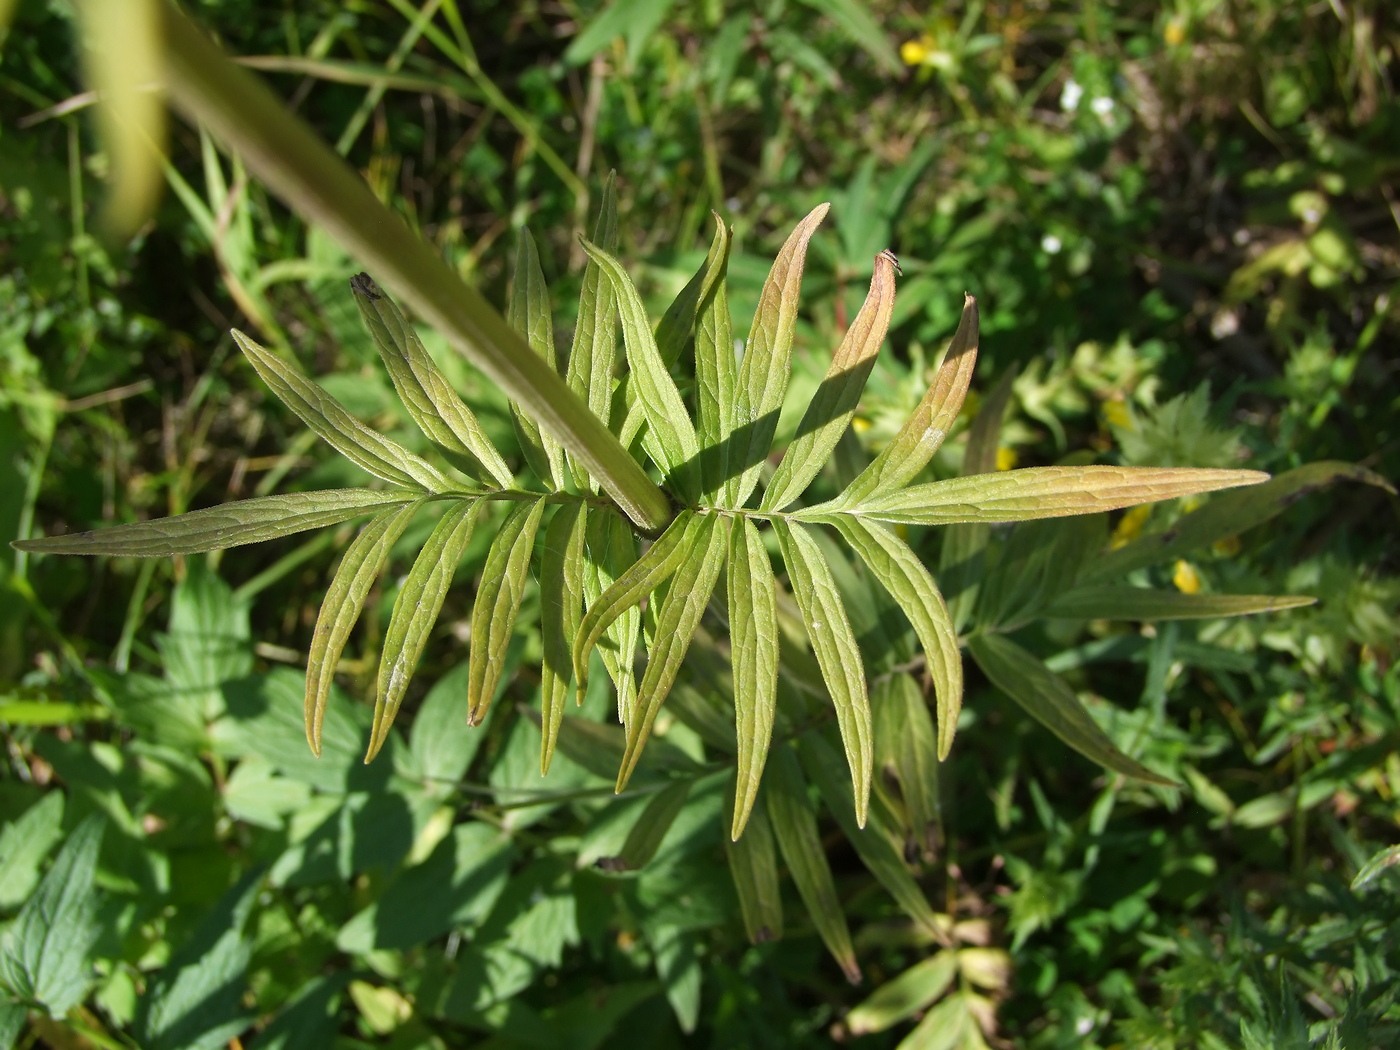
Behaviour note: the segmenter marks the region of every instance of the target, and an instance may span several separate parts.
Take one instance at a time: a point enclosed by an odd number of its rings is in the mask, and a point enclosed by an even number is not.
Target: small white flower
[[[1090,1017],[1081,1017],[1076,1023],[1076,1033],[1081,1036],[1086,1036],[1094,1029],[1095,1025],[1094,1020]]]
[[[1115,103],[1112,98],[1104,96],[1097,96],[1091,100],[1090,107],[1093,112],[1102,119],[1106,121],[1109,116],[1115,109]]]
[[[1071,78],[1065,84],[1060,99],[1060,104],[1063,111],[1070,112],[1076,111],[1084,93],[1084,88]]]
[[[1041,241],[1041,248],[1048,254],[1055,255],[1063,248],[1062,241],[1058,237],[1052,234],[1045,234]]]

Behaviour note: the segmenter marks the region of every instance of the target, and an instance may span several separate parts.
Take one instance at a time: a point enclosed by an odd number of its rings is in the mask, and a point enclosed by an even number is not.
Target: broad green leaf
[[[962,699],[963,675],[957,634],[942,596],[932,576],[911,549],[892,530],[839,513],[828,518],[857,553],[876,579],[895,600],[913,625],[926,659],[926,666],[936,690],[939,728],[938,755],[940,761],[948,756],[956,729]]]
[[[683,924],[648,924],[647,931],[657,973],[665,987],[666,997],[672,1008],[681,1031],[687,1035],[693,1033],[698,1023],[702,983],[702,976],[695,936],[688,921]]]
[[[431,358],[411,324],[391,299],[363,272],[350,280],[358,309],[405,408],[423,433],[448,454],[454,463],[480,482],[509,489],[514,477],[475,417]]]
[[[783,932],[783,914],[776,854],[771,826],[765,805],[761,802],[754,805],[744,834],[725,844],[730,873],[734,883],[746,932],[751,943],[758,944],[780,939]],[[731,800],[738,790],[737,783],[728,795],[727,815],[731,824],[738,824],[738,815]]]
[[[958,972],[956,953],[953,949],[944,949],[916,964],[882,985],[868,998],[847,1015],[846,1022],[851,1034],[856,1036],[883,1031],[927,1008],[950,988]]]
[[[616,354],[617,302],[613,283],[606,278],[600,263],[590,258],[583,277],[574,336],[567,368],[567,379],[570,389],[584,399],[593,415],[605,424],[609,424],[613,392],[613,372]],[[610,173],[603,189],[600,210],[592,231],[591,241],[606,251],[615,251],[617,240],[617,201],[615,173]]]
[[[765,510],[781,509],[798,498],[829,459],[855,412],[870,371],[887,334],[895,297],[895,264],[888,252],[875,256],[873,276],[867,297],[836,351],[827,372],[807,408],[798,427],[797,436],[789,446],[765,492],[760,507]]]
[[[858,826],[865,826],[871,785],[873,741],[870,710],[861,653],[829,567],[818,546],[801,523],[791,525],[779,518],[772,523],[779,539],[792,590],[826,686],[836,711],[838,724],[855,788],[855,809]]]
[[[412,776],[427,781],[429,790],[439,797],[446,797],[455,792],[487,734],[470,727],[463,715],[462,698],[466,691],[470,673],[469,661],[462,661],[435,681],[414,716],[409,741],[408,766]]]
[[[1116,550],[1108,552],[1087,567],[1085,578],[1099,579],[1109,576],[1120,576],[1135,569],[1180,556],[1196,548],[1236,535],[1273,518],[1304,495],[1338,480],[1362,482],[1393,492],[1394,488],[1385,478],[1360,466],[1337,461],[1323,461],[1290,470],[1250,490],[1231,493],[1213,498],[1204,506],[1181,517],[1165,532],[1143,536]]]
[[[997,523],[1092,513],[1266,481],[1269,475],[1258,471],[1178,468],[1140,468],[1109,466],[1055,466],[1030,468],[949,479],[915,486],[844,509],[848,512],[897,523],[938,525],[967,522]],[[812,518],[836,508],[824,505],[797,512],[794,518]]]
[[[387,507],[400,506],[420,497],[419,491],[348,489],[336,489],[261,497],[229,503],[168,518],[122,525],[100,530],[12,542],[12,546],[35,553],[151,557],[166,557],[223,549],[268,540],[334,524]]]
[[[643,435],[643,443],[651,457],[679,490],[686,491],[687,478],[697,465],[699,446],[686,406],[658,350],[643,303],[630,278],[617,260],[596,245],[584,240],[583,246],[591,261],[597,264],[612,287],[620,312],[622,332],[630,371],[629,381],[642,407],[648,426]]]
[[[965,995],[948,995],[925,1014],[918,1025],[898,1045],[895,1050],[985,1050],[987,1045],[968,1007]]]
[[[1045,616],[1079,619],[1099,619],[1147,621],[1234,616],[1277,611],[1314,604],[1317,599],[1309,596],[1281,595],[1193,594],[1136,587],[1107,585],[1076,588],[1053,600],[1044,611]]]
[[[789,744],[781,744],[774,748],[769,764],[770,774],[763,793],[763,801],[785,864],[821,938],[851,984],[859,984],[861,977],[842,903],[837,895],[832,874],[819,833],[815,814],[808,799],[806,785],[797,759]]]
[[[678,778],[653,795],[627,837],[620,853],[615,857],[600,861],[600,866],[613,871],[633,871],[644,867],[655,855],[662,841],[687,801],[694,780]]]
[[[60,791],[49,791],[17,818],[6,825],[0,835],[0,907],[9,910],[18,907],[28,896],[40,879],[40,867],[51,849],[64,838],[61,826],[65,805],[65,795]]]
[[[233,330],[232,337],[272,392],[313,431],[340,453],[368,472],[396,485],[420,488],[430,492],[444,492],[458,487],[428,462],[361,423],[337,401],[298,370],[239,331]]]
[[[627,723],[627,750],[617,778],[617,791],[623,790],[647,741],[654,721],[673,683],[697,626],[710,598],[727,554],[730,520],[715,513],[695,516],[683,542],[685,550],[657,616],[657,629],[640,686],[635,714]]]
[[[471,644],[467,718],[470,725],[479,726],[495,694],[527,582],[537,529],[546,503],[540,499],[528,504],[520,503],[512,508],[491,542],[471,617]]]
[[[1174,782],[1153,772],[1120,751],[1083,706],[1068,685],[1033,655],[1006,637],[995,634],[976,634],[969,639],[969,650],[980,667],[995,686],[1009,696],[1068,745],[1093,761],[1118,773],[1154,784],[1177,787]]]
[[[731,657],[737,743],[737,793],[734,801],[731,839],[738,842],[755,801],[770,745],[775,712],[779,653],[775,585],[771,563],[753,520],[738,516],[731,529],[727,581]]]
[[[757,482],[761,466],[768,455],[787,388],[803,270],[808,243],[830,207],[824,202],[811,211],[797,226],[776,257],[764,284],[739,370],[736,387],[735,412],[724,435],[728,456],[725,507],[743,507]]]
[[[552,308],[536,245],[528,228],[522,226],[519,233],[507,315],[508,323],[525,338],[530,347],[558,372],[559,364],[554,339]],[[539,477],[556,490],[564,488],[565,468],[563,449],[553,436],[540,430],[535,421],[512,402],[512,414],[526,457]]]
[[[637,605],[675,572],[684,558],[689,554],[693,544],[693,526],[699,520],[692,512],[683,511],[640,559],[620,575],[590,607],[585,614],[573,647],[573,661],[577,695],[581,698],[586,690],[588,677],[587,664],[589,656],[608,626]]]
[[[461,500],[453,503],[443,515],[428,538],[403,583],[396,599],[382,649],[371,738],[365,762],[372,760],[384,743],[432,628],[435,623],[462,554],[470,537],[479,507],[477,500]]]
[[[618,515],[594,511],[588,514],[585,533],[584,599],[586,609],[591,609],[619,577],[638,561],[638,542],[634,533]],[[641,630],[641,612],[634,604],[614,620],[604,633],[600,650],[604,665],[615,686],[619,721],[626,723],[635,704],[636,694],[634,663]],[[571,647],[579,639],[577,634],[570,641]]]
[[[327,702],[339,659],[354,624],[358,621],[368,594],[383,568],[391,549],[422,504],[422,500],[379,514],[362,530],[344,554],[321,605],[307,659],[305,710],[307,738],[314,754],[320,755],[322,726]]]
[[[548,772],[573,674],[571,640],[577,637],[583,613],[584,545],[587,519],[586,506],[580,503],[568,503],[559,507],[546,529],[540,569],[542,662],[541,667],[541,701],[542,719],[541,776]]]
[[[896,673],[880,679],[873,688],[871,698],[877,769],[882,773],[873,779],[878,792],[892,774],[899,787],[899,800],[913,841],[920,853],[930,853],[936,847],[937,817],[939,803],[937,734],[921,689],[913,677],[904,673]]]
[[[934,381],[913,413],[896,435],[841,495],[839,500],[846,505],[855,505],[875,496],[895,491],[902,487],[928,464],[953,427],[962,409],[976,367],[979,339],[979,317],[975,298],[967,294],[960,322]],[[999,428],[1001,410],[989,401],[987,415],[994,413]]]
[[[726,486],[731,452],[728,437],[734,433],[737,392],[736,360],[727,292],[727,270],[732,244],[732,230],[716,216],[717,232],[706,262],[706,287],[703,291],[697,320],[694,351],[698,438],[701,448],[701,487],[707,499],[715,498]]]

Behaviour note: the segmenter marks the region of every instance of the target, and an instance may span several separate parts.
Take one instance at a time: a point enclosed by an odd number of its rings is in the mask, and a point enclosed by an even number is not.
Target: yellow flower
[[[1145,504],[1129,509],[1121,518],[1111,538],[1110,549],[1117,549],[1125,546],[1140,535],[1152,509],[1151,504]]]
[[[1178,46],[1184,42],[1186,35],[1186,27],[1181,17],[1174,17],[1167,22],[1163,32],[1164,41],[1171,46]]]
[[[858,435],[866,433],[870,430],[872,425],[870,420],[862,416],[856,416],[852,419],[851,426],[853,431]]]
[[[906,41],[900,48],[900,55],[905,64],[911,66],[923,65],[932,52],[934,44],[932,37],[925,33],[917,40]]]
[[[1201,589],[1201,580],[1196,570],[1189,562],[1179,559],[1175,565],[1172,580],[1178,590],[1186,594],[1197,594]]]
[[[996,469],[999,471],[1011,470],[1016,466],[1019,460],[1018,455],[1014,449],[1002,446],[997,449],[996,460]]]
[[[1103,403],[1101,412],[1103,420],[1111,426],[1128,429],[1132,429],[1132,418],[1126,403],[1120,400],[1110,400]]]
[[[1232,535],[1217,541],[1213,544],[1213,550],[1220,555],[1227,557],[1234,557],[1240,552],[1242,545],[1238,535]]]

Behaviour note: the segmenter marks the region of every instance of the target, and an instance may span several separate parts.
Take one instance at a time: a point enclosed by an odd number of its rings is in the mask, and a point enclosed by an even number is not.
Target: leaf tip
[[[380,288],[366,272],[360,272],[351,277],[350,283],[352,294],[363,297],[371,301],[377,301],[383,297]]]

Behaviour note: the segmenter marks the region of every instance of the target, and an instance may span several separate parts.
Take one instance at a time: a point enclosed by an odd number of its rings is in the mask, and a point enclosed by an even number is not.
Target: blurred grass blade
[[[585,400],[592,414],[605,425],[609,424],[613,394],[613,374],[616,352],[617,302],[613,284],[605,276],[599,263],[590,257],[584,273],[573,340],[567,366],[567,379],[570,389]],[[605,251],[615,251],[618,235],[617,212],[616,173],[611,171],[604,185],[599,213],[592,231],[591,241]]]
[[[1168,531],[1141,537],[1116,550],[1110,551],[1086,566],[1085,579],[1120,575],[1161,561],[1177,558],[1192,550],[1238,534],[1272,519],[1304,494],[1339,480],[1349,480],[1372,485],[1393,493],[1395,488],[1383,477],[1358,465],[1336,461],[1323,461],[1290,470],[1250,490],[1230,493],[1212,498],[1206,505],[1179,518]]]
[[[809,6],[831,18],[842,30],[850,40],[869,54],[888,76],[904,76],[904,67],[879,22],[862,0],[802,0]]]
[[[476,419],[432,360],[416,332],[400,310],[366,273],[352,277],[351,287],[359,312],[386,366],[397,393],[420,430],[470,476],[489,485],[508,488],[514,483],[512,474]]]
[[[895,264],[891,256],[883,252],[874,258],[874,271],[867,297],[836,351],[827,372],[800,421],[796,437],[789,446],[761,501],[761,510],[779,510],[798,498],[827,462],[853,416],[873,364],[887,334],[895,297]]]
[[[587,520],[586,505],[579,503],[565,503],[558,508],[546,529],[540,569],[541,633],[543,652],[541,667],[542,740],[541,747],[541,775],[547,774],[556,744],[560,721],[573,677],[571,642],[578,634],[583,611],[584,544]]]
[[[779,252],[765,281],[741,362],[736,387],[736,410],[724,437],[729,445],[725,507],[742,507],[757,481],[762,464],[768,455],[787,388],[803,270],[808,243],[830,207],[824,203],[812,210],[797,226]]]
[[[457,486],[429,463],[362,424],[328,393],[278,356],[236,330],[231,335],[272,392],[319,436],[344,456],[367,471],[394,484],[420,487],[430,492],[447,491]]]
[[[847,1015],[846,1023],[851,1035],[857,1036],[886,1030],[928,1008],[951,987],[958,971],[956,951],[945,949],[921,961],[879,987],[871,996],[857,1006]]]
[[[463,552],[470,538],[480,503],[476,500],[460,500],[452,503],[434,528],[399,590],[382,648],[371,738],[365,762],[371,762],[384,743],[432,628],[435,623]]]
[[[558,372],[559,362],[554,340],[552,308],[536,244],[528,228],[522,226],[519,232],[507,314],[508,324],[525,338],[529,346]],[[512,416],[526,457],[535,473],[556,491],[564,488],[566,467],[562,448],[552,436],[540,430],[537,424],[512,400]]]
[[[770,822],[764,804],[753,805],[746,832],[725,844],[726,854],[748,939],[755,945],[781,939],[783,931],[783,914],[776,854]],[[733,806],[732,798],[740,789],[735,783],[726,804],[728,822],[733,825],[738,823],[738,815]]]
[[[829,519],[860,557],[875,578],[896,601],[912,624],[926,658],[926,667],[935,686],[939,724],[938,755],[940,760],[947,759],[956,730],[963,692],[963,674],[957,634],[942,596],[932,576],[911,549],[892,530],[839,513]]]
[[[1310,596],[1275,595],[1193,594],[1137,587],[1108,585],[1076,588],[1053,600],[1043,612],[1047,616],[1063,618],[1147,621],[1235,616],[1277,611],[1316,604],[1317,599]]]
[[[612,584],[638,561],[638,538],[618,515],[594,510],[588,513],[585,536],[584,596],[586,609],[591,609]],[[617,617],[605,631],[599,651],[605,667],[616,688],[616,699],[619,722],[626,722],[636,701],[635,656],[641,633],[641,610],[634,605]],[[578,638],[576,633],[569,641],[571,648]],[[578,700],[582,703],[582,692],[578,691]]]
[[[1065,682],[1047,669],[1039,659],[1006,637],[994,634],[976,634],[969,639],[969,650],[980,667],[995,686],[1010,697],[1069,746],[1093,761],[1113,771],[1154,784],[1175,787],[1175,782],[1156,774],[1122,752],[1099,726]]]
[[[1270,477],[1259,471],[1180,468],[1141,468],[1110,466],[1053,466],[1029,468],[949,479],[911,487],[847,508],[848,512],[896,523],[935,525],[969,522],[997,523],[1093,513],[1233,487],[1260,484]],[[826,505],[797,512],[796,518],[812,518],[831,508]]]
[[[737,392],[736,360],[727,292],[727,269],[732,246],[732,230],[716,215],[717,231],[706,261],[706,285],[702,292],[696,324],[694,349],[698,438],[701,449],[701,488],[707,500],[716,497],[726,483],[729,450],[725,437],[733,432]]]
[[[873,496],[897,490],[922,471],[942,444],[958,418],[975,371],[979,340],[979,316],[975,298],[967,294],[959,325],[933,382],[910,418],[876,458],[839,497],[843,504],[854,505]],[[1001,407],[990,399],[984,410],[990,422],[994,415],[999,430]]]
[[[600,865],[611,871],[633,871],[641,869],[654,857],[664,838],[684,806],[694,781],[690,779],[677,779],[653,795],[629,833],[618,856],[600,861]]]
[[[168,518],[132,523],[99,530],[11,542],[13,547],[29,552],[53,554],[164,557],[216,550],[265,541],[339,523],[382,508],[401,505],[417,498],[420,492],[399,490],[335,489],[261,497],[229,503]]]
[[[620,574],[586,612],[573,647],[573,662],[577,693],[581,697],[587,687],[587,664],[589,656],[608,626],[637,605],[673,574],[692,549],[696,516],[691,511],[682,511],[663,534],[636,563]]]
[[[479,726],[494,697],[528,579],[535,538],[546,501],[540,499],[530,503],[518,503],[513,506],[491,542],[471,617],[471,647],[469,659],[468,725]]]
[[[358,620],[370,589],[382,570],[392,547],[425,501],[421,500],[378,515],[361,531],[344,554],[321,605],[307,659],[305,702],[306,733],[312,752],[319,757],[325,709],[339,659],[351,631]]]
[[[1400,864],[1400,844],[1377,851],[1359,870],[1350,884],[1350,889],[1354,891],[1360,890],[1374,881],[1382,874]]]
[[[657,617],[655,638],[639,688],[635,715],[627,721],[627,751],[618,775],[616,791],[624,789],[650,733],[654,720],[671,688],[696,628],[712,594],[727,553],[730,519],[714,513],[694,517],[683,542],[685,553],[677,568]]]
[[[762,797],[784,862],[822,940],[851,984],[860,984],[861,977],[842,903],[837,895],[831,870],[819,835],[816,817],[808,800],[806,785],[797,759],[789,744],[779,744],[772,752],[769,763],[769,777]]]
[[[737,783],[730,834],[733,841],[739,841],[753,807],[770,745],[775,712],[779,649],[774,578],[770,558],[754,523],[748,517],[736,517],[731,531],[727,581],[727,589],[737,744]]]
[[[937,845],[939,791],[937,737],[921,688],[909,674],[897,673],[878,680],[871,693],[877,770],[892,772],[899,786],[901,803],[913,842],[920,853],[931,854]],[[878,792],[886,779],[878,774],[874,781]]]
[[[792,589],[835,711],[855,789],[854,805],[858,826],[865,826],[871,786],[873,738],[862,656],[830,568],[817,545],[802,524],[775,519],[773,525],[779,540]]]

